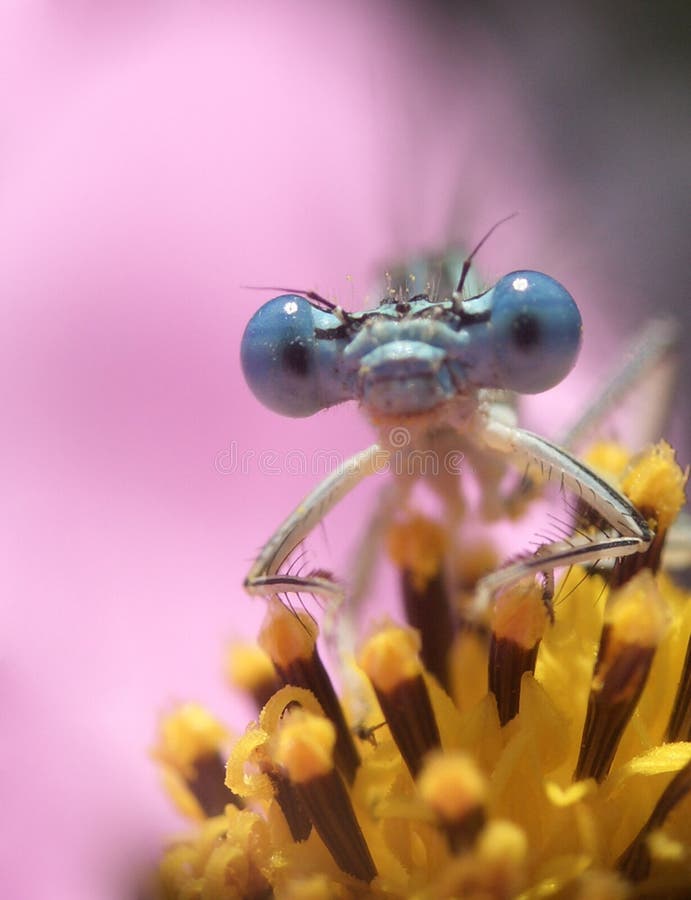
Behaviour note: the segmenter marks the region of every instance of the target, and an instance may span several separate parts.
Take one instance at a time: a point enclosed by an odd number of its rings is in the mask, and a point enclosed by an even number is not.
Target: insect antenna
[[[454,295],[455,306],[460,306],[462,302],[461,294],[474,257],[498,227],[508,221],[517,216],[517,212],[514,212],[495,223],[485,234],[463,262],[461,273]]]
[[[265,286],[243,285],[243,289],[269,291],[277,291],[283,293],[288,293],[297,294],[302,296],[323,308],[327,310],[336,310],[338,305],[325,298],[315,291],[275,286]]]

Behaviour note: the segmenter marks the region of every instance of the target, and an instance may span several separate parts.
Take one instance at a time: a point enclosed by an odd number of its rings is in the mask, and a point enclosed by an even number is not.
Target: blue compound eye
[[[517,271],[503,277],[493,288],[491,319],[494,350],[499,386],[522,393],[539,393],[559,383],[574,366],[581,342],[582,323],[579,311],[573,299],[563,286],[549,276],[533,271]]]
[[[246,327],[241,344],[241,362],[246,382],[254,394],[265,406],[283,415],[294,417],[309,416],[323,407],[320,397],[318,374],[316,370],[314,307],[302,296],[285,294],[268,301],[253,316]]]

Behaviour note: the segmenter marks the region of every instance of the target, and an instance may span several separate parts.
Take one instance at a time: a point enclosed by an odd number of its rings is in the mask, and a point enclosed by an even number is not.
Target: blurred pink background
[[[0,185],[0,306],[2,310],[3,498],[0,656],[2,819],[0,882],[12,898],[120,898],[133,894],[138,868],[156,855],[162,836],[178,826],[147,757],[159,713],[176,700],[199,699],[240,728],[248,710],[222,683],[222,657],[230,637],[254,634],[263,606],[244,598],[240,585],[253,554],[275,525],[316,481],[310,474],[271,476],[250,462],[247,474],[218,471],[225,451],[360,450],[371,434],[354,409],[334,409],[311,420],[285,421],[260,408],[242,382],[237,355],[245,321],[268,295],[242,286],[274,284],[318,290],[355,309],[364,306],[382,262],[425,248],[475,240],[497,219],[516,209],[521,214],[484,247],[479,266],[489,279],[517,267],[543,268],[568,285],[583,308],[587,332],[583,362],[563,387],[533,405],[533,422],[554,433],[602,371],[594,361],[609,342],[605,299],[615,289],[605,264],[606,248],[588,243],[588,210],[547,158],[502,55],[482,31],[461,23],[446,35],[434,30],[404,4],[227,4],[137,4],[35,3],[3,7],[0,17],[2,179]],[[332,565],[338,568],[367,505],[356,498],[325,533]]]

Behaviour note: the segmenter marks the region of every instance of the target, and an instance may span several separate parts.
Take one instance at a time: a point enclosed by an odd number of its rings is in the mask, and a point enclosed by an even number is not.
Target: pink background
[[[589,244],[587,212],[579,194],[554,172],[501,54],[481,32],[465,26],[448,36],[435,31],[400,3],[273,3],[195,4],[196,14],[168,4],[121,4],[112,12],[76,2],[7,5],[0,14],[2,181],[0,185],[0,308],[2,312],[3,488],[0,656],[2,823],[0,882],[12,898],[119,898],[131,894],[138,867],[155,856],[162,835],[178,826],[147,757],[159,712],[178,699],[199,699],[240,728],[248,710],[222,684],[222,656],[230,637],[254,634],[263,607],[244,598],[240,583],[261,541],[316,480],[309,475],[266,475],[253,463],[246,475],[219,472],[214,462],[233,441],[239,452],[326,449],[349,454],[372,436],[355,409],[341,408],[304,421],[283,420],[260,408],[243,384],[238,361],[239,340],[248,317],[268,295],[243,284],[314,288],[356,309],[363,306],[382,262],[422,248],[476,240],[490,224],[513,210],[521,213],[484,248],[479,267],[490,278],[517,267],[543,268],[568,285],[582,306],[587,330],[583,362],[565,385],[533,405],[533,423],[553,432],[597,378],[613,284],[605,273],[606,247]],[[362,498],[350,503],[326,534],[330,564],[337,568],[367,505]]]

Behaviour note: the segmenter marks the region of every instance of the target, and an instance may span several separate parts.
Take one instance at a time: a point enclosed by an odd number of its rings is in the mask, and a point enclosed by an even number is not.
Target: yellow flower
[[[598,454],[657,532],[651,550],[616,565],[607,576],[574,569],[563,579],[552,610],[534,583],[519,584],[499,595],[487,626],[463,622],[462,609],[449,607],[440,570],[445,549],[443,530],[418,516],[392,530],[391,553],[400,569],[407,613],[415,628],[384,622],[371,631],[345,681],[367,699],[368,720],[354,722],[349,695],[339,696],[317,652],[314,620],[271,602],[257,648],[234,652],[234,680],[255,697],[271,696],[229,752],[224,776],[209,786],[204,774],[209,766],[217,773],[224,731],[195,708],[167,720],[158,752],[178,802],[202,820],[194,832],[171,844],[159,870],[159,897],[192,900],[270,897],[321,900],[328,898],[571,898],[680,897],[691,896],[691,598],[658,569],[664,538],[682,503],[685,478],[664,443],[632,463],[610,448]]]

